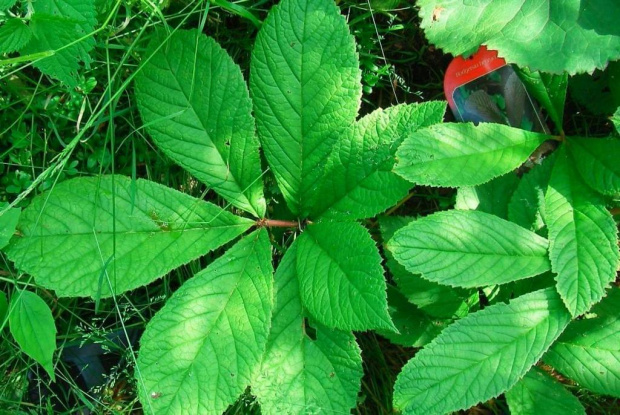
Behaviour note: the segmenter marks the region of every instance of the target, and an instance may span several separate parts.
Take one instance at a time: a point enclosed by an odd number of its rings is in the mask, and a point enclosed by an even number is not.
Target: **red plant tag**
[[[450,107],[456,119],[460,121],[489,122],[504,124],[531,131],[548,132],[547,128],[543,120],[538,106],[529,95],[525,87],[512,66],[506,64],[504,58],[499,58],[496,51],[488,50],[484,45],[477,52],[468,58],[458,57],[451,62],[446,71],[444,81],[444,91]]]

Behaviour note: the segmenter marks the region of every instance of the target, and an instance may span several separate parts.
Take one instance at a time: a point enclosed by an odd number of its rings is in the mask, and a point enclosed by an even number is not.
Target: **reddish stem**
[[[266,219],[261,219],[257,221],[256,225],[259,227],[273,227],[294,228],[299,228],[299,223],[295,221],[280,220],[274,219],[268,219],[264,218]]]

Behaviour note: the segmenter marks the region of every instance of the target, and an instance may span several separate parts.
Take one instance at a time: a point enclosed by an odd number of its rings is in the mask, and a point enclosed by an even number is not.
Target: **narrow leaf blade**
[[[394,171],[411,182],[425,185],[450,187],[477,186],[513,170],[525,161],[537,147],[550,137],[546,135],[522,130],[499,124],[482,124],[475,126],[470,123],[447,123],[433,125],[410,134],[397,151],[397,164]]]
[[[54,320],[50,309],[43,299],[34,293],[28,291],[14,292],[11,299],[9,317],[9,324],[11,333],[21,349],[43,367],[54,382],[55,379],[53,361],[53,355],[56,348],[56,329]]]
[[[95,298],[111,296],[113,291],[117,294],[147,284],[179,266],[201,256],[235,238],[250,227],[253,221],[235,216],[214,205],[158,184],[144,180],[133,182],[125,176],[102,176],[98,178],[77,178],[60,183],[49,192],[38,196],[22,214],[18,226],[21,236],[12,239],[6,253],[18,268],[33,275],[38,284],[53,290],[60,296],[90,296]]]
[[[305,318],[306,313],[302,306],[296,268],[297,242],[288,249],[275,274],[276,304],[273,315],[272,326],[262,364],[260,374],[252,384],[252,391],[256,394],[264,414],[295,414],[304,415],[310,413],[328,412],[333,413],[349,413],[355,405],[363,372],[361,352],[352,333],[329,329],[318,323],[311,322],[316,330],[316,338],[312,339],[305,332],[308,322]]]
[[[273,288],[273,269],[271,263],[271,246],[265,229],[246,236],[219,258],[179,288],[150,322],[142,336],[137,375],[141,400],[145,408],[151,408],[154,413],[185,413],[196,412],[208,414],[221,414],[247,387],[257,372],[267,339],[272,308]]]
[[[325,163],[339,137],[354,123],[361,100],[361,74],[354,40],[339,9],[332,0],[285,0],[273,8],[264,23],[257,37],[252,57],[250,83],[260,140],[267,160],[289,207],[294,214],[303,217],[307,216],[317,197]]]
[[[300,293],[303,303],[313,317],[326,326],[345,330],[394,329],[387,310],[386,288],[380,256],[377,247],[366,229],[356,222],[323,222],[308,226],[304,232],[297,238],[297,273],[299,277]]]
[[[550,269],[550,265],[547,256],[547,240],[512,223],[499,218],[493,215],[477,211],[458,211],[454,210],[437,213],[415,221],[395,233],[394,237],[388,243],[388,248],[394,256],[409,272],[420,273],[425,278],[442,284],[467,288],[500,284],[538,275]]]
[[[211,187],[234,205],[259,217],[263,216],[266,208],[263,193],[258,145],[253,118],[251,114],[252,105],[247,87],[240,69],[231,58],[214,40],[194,31],[178,31],[166,40],[161,35],[151,44],[149,56],[153,55],[136,77],[136,90],[138,106],[147,130],[159,148],[177,163],[207,185]]]
[[[538,360],[562,332],[571,318],[558,295],[552,288],[531,293],[515,299],[509,304],[497,304],[470,315],[450,326],[406,364],[395,383],[394,406],[405,414],[439,414],[467,408],[479,402],[488,400],[511,388]]]
[[[545,198],[545,206],[547,224],[549,231],[549,249],[552,268],[556,275],[557,289],[568,308],[574,316],[582,314],[603,297],[605,290],[615,278],[619,259],[617,229],[611,213],[607,210],[603,199],[587,187],[573,167],[564,146],[558,154],[551,176]]]

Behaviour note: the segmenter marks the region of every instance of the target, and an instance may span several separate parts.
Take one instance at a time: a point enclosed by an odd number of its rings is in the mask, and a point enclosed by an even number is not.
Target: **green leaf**
[[[506,399],[509,406],[511,415],[536,415],[540,414],[553,415],[585,415],[585,410],[577,398],[563,387],[560,383],[546,373],[534,366],[517,384],[506,393]]]
[[[588,188],[574,169],[565,147],[561,147],[553,168],[545,199],[545,210],[550,244],[549,249],[552,268],[556,275],[557,289],[570,312],[575,316],[579,315],[589,310],[591,306],[602,298],[605,290],[615,278],[619,259],[617,229],[611,213],[607,210],[603,198]]]
[[[598,192],[607,195],[620,195],[620,140],[611,138],[605,139],[593,139],[587,138],[569,137],[566,142],[566,146],[576,167],[584,181],[591,187]]]
[[[537,165],[531,170],[523,175],[516,188],[511,198],[508,208],[508,219],[513,222],[529,230],[537,231],[544,227],[545,205],[545,195],[554,162],[555,156],[553,155],[544,159],[541,165]]]
[[[97,23],[96,18],[97,14],[94,0],[38,0],[33,4],[34,12],[30,22],[30,28],[33,34],[31,41],[22,49],[21,54],[31,54],[49,51],[54,51],[53,55],[36,61],[32,64],[46,74],[61,81],[71,87],[78,86],[78,70],[82,61],[88,66],[90,62],[89,52],[95,47],[95,41],[92,34]]]
[[[483,44],[496,51],[509,62],[535,70],[554,73],[567,71],[571,74],[579,72],[590,72],[596,68],[604,68],[609,61],[620,58],[620,39],[615,28],[617,23],[616,19],[596,22],[596,31],[581,21],[583,7],[581,0],[568,0],[552,4],[547,0],[509,0],[498,2],[491,0],[465,1],[459,0],[420,0],[418,3],[423,27],[430,42],[455,55],[460,55]],[[596,8],[605,9],[613,7],[615,0],[597,1]]]
[[[296,243],[289,248],[281,262],[275,275],[276,302],[269,339],[259,375],[252,384],[252,390],[256,395],[264,414],[296,414],[303,415],[311,413],[349,413],[355,405],[363,372],[361,353],[354,336],[350,333],[329,329],[318,323],[312,323],[316,333],[314,338],[310,338],[310,329],[302,306],[296,269]]]
[[[142,337],[136,375],[139,382],[140,399],[145,408],[150,408],[154,414],[188,413],[221,414],[250,384],[252,377],[256,375],[267,340],[273,300],[273,269],[271,263],[271,247],[267,231],[263,229],[246,236],[223,255],[179,288],[150,322]]]
[[[447,123],[434,125],[417,131],[409,135],[397,151],[397,164],[394,171],[411,182],[425,185],[449,187],[472,186],[479,185],[513,170],[525,161],[537,147],[550,137],[546,135],[522,130],[499,124],[482,124],[475,126],[470,123]]]
[[[0,0],[0,11],[3,11],[10,8],[11,7],[18,1],[16,0]]]
[[[545,110],[556,126],[558,131],[563,131],[563,125],[564,107],[568,82],[568,73],[559,74],[559,75],[540,72],[532,72],[525,68],[517,70],[520,78],[524,83],[529,93]]]
[[[11,18],[4,23],[0,28],[0,53],[10,53],[18,50],[28,43],[32,35],[32,31],[30,29],[21,19],[15,18]]]
[[[406,297],[408,301],[429,315],[438,318],[451,319],[455,317],[463,317],[469,313],[470,306],[465,300],[470,294],[465,290],[444,285],[424,279],[418,274],[413,274],[409,272],[399,263],[394,259],[390,251],[384,248],[384,253],[386,257],[386,265],[398,287],[399,291]],[[390,240],[395,232],[413,221],[414,218],[398,216],[385,216],[379,218],[380,229],[384,243]]]
[[[535,364],[565,328],[571,317],[556,292],[552,288],[531,293],[515,299],[509,304],[497,304],[465,317],[450,326],[406,364],[396,381],[394,395],[394,406],[405,414],[440,414],[466,408],[496,396],[509,389]]]
[[[146,56],[152,56],[136,77],[136,90],[138,106],[147,130],[159,148],[178,164],[217,192],[237,207],[260,217],[264,217],[266,206],[263,191],[258,145],[253,118],[251,114],[252,106],[248,90],[240,69],[231,58],[214,40],[194,31],[177,31],[167,39],[162,36],[155,37]]]
[[[620,104],[620,83],[617,81],[620,76],[620,62],[615,61],[609,64],[605,70],[597,70],[590,74],[579,74],[570,78],[569,85],[571,96],[576,102],[582,105],[591,112],[597,115],[609,115],[613,113]]]
[[[386,288],[380,256],[375,243],[366,229],[356,222],[324,222],[310,225],[296,240],[297,250],[297,273],[299,277],[300,293],[304,305],[316,320],[329,327],[346,330],[395,329],[387,311]]]
[[[38,284],[56,291],[57,296],[91,296],[95,298],[111,296],[113,289],[116,294],[147,284],[176,268],[228,242],[252,226],[253,221],[235,216],[211,204],[158,184],[144,180],[133,181],[125,176],[102,176],[98,178],[78,178],[59,183],[50,192],[38,196],[22,214],[18,227],[22,237],[13,239],[7,250],[8,255],[18,268],[33,275]]]
[[[9,242],[15,231],[21,212],[21,208],[11,208],[0,214],[0,249],[3,249]],[[0,211],[4,208],[5,204],[0,203]]]
[[[508,219],[508,204],[519,180],[516,174],[511,172],[478,186],[459,188],[456,198],[455,208],[461,210],[477,210],[483,212],[489,213],[504,219]]]
[[[454,210],[436,213],[413,222],[395,233],[394,237],[388,242],[388,248],[397,260],[410,272],[421,273],[424,278],[446,285],[464,287],[474,287],[505,283],[537,275],[551,269],[547,256],[547,240],[512,223],[489,214],[477,211],[460,211]]]
[[[296,216],[306,217],[319,196],[318,189],[324,176],[324,166],[336,143],[355,120],[361,100],[361,75],[354,39],[340,10],[332,0],[285,0],[272,9],[258,34],[252,56],[250,83],[260,140],[267,160],[289,207]]]
[[[16,291],[11,299],[9,318],[9,323],[11,334],[22,350],[44,368],[54,382],[55,380],[53,361],[53,355],[56,348],[56,329],[53,317],[50,309],[43,299],[34,293],[27,291]]]
[[[386,330],[377,330],[377,333],[390,340],[392,343],[409,347],[422,347],[438,335],[443,328],[445,322],[440,320],[434,319],[409,302],[405,296],[394,286],[387,285],[388,303],[388,309],[393,322],[399,333]]]
[[[407,195],[412,184],[391,172],[395,161],[395,152],[407,133],[423,127],[441,122],[445,112],[445,102],[433,101],[420,104],[392,106],[385,111],[380,109],[361,119],[355,126],[351,134],[344,135],[336,145],[327,165],[325,181],[312,212],[312,217],[347,219],[351,220],[372,217],[397,203],[401,199]]]
[[[603,300],[592,309],[592,317],[572,322],[564,333],[545,356],[544,361],[565,375],[576,381],[583,387],[601,394],[611,395],[620,398],[620,289],[614,287]]]

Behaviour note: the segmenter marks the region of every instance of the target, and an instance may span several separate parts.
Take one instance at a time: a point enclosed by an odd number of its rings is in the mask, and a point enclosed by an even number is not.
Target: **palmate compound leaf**
[[[480,211],[465,211],[452,210],[437,213],[417,220],[396,232],[387,245],[397,261],[401,263],[408,271],[421,274],[425,278],[442,284],[467,288],[501,284],[538,275],[550,269],[550,265],[547,255],[547,240],[510,222]]]
[[[535,70],[554,73],[568,71],[571,75],[580,72],[590,72],[596,68],[604,68],[608,62],[620,58],[620,38],[618,34],[616,19],[591,19],[587,8],[617,10],[614,0],[602,0],[586,8],[583,0],[567,0],[559,2],[550,0],[507,0],[499,2],[491,0],[466,1],[458,0],[419,0],[419,4],[423,27],[430,42],[455,55],[459,55],[472,50],[483,44],[496,51],[509,62]],[[584,21],[584,13],[588,19]]]
[[[535,364],[566,327],[571,318],[558,295],[552,288],[523,295],[507,304],[493,305],[460,320],[450,326],[406,364],[396,381],[394,396],[394,406],[405,414],[441,414],[466,408],[496,396],[509,389]]]
[[[587,184],[598,192],[607,195],[620,195],[620,140],[611,138],[605,139],[597,139],[574,137],[567,138],[566,146],[574,164],[583,179]]]
[[[516,384],[505,394],[507,402],[509,406],[511,415],[537,415],[541,414],[550,415],[585,415],[585,410],[577,398],[572,394],[561,384],[552,377],[537,367],[532,367],[532,369]]]
[[[297,251],[296,268],[300,286],[300,295],[304,305],[314,318],[326,326],[343,330],[356,330],[383,329],[396,331],[387,310],[386,287],[379,251],[368,231],[357,222],[323,222],[309,225],[296,241]]]
[[[544,361],[552,366],[558,371],[574,380],[581,386],[597,393],[609,395],[620,398],[620,289],[614,287],[603,300],[592,309],[592,317],[572,322],[563,334],[545,356]]]
[[[46,371],[52,380],[55,380],[53,361],[53,355],[56,348],[56,328],[52,314],[50,309],[43,299],[34,293],[27,291],[17,291],[13,294],[9,308],[9,324],[11,333],[23,352],[39,363]]]
[[[271,10],[257,37],[251,61],[250,89],[252,94],[259,135],[264,153],[287,203],[292,212],[299,217],[307,216],[318,197],[319,186],[324,174],[325,164],[336,142],[354,123],[361,101],[361,74],[354,40],[342,15],[333,0],[284,0]]]
[[[363,372],[362,365],[361,352],[352,333],[330,329],[308,318],[302,304],[296,267],[297,247],[294,243],[288,250],[279,265],[274,278],[276,296],[271,329],[259,376],[252,382],[252,390],[256,395],[261,406],[262,413],[268,415],[330,413],[349,413],[355,405]],[[309,322],[316,335],[311,337]]]
[[[220,414],[242,394],[257,372],[267,340],[273,303],[273,268],[271,262],[271,247],[267,231],[263,228],[243,238],[223,255],[179,288],[150,322],[140,341],[140,351],[136,375],[141,402],[148,413],[161,414]]]
[[[432,125],[409,134],[397,151],[397,163],[393,171],[412,182],[425,185],[451,187],[476,186],[513,170],[523,163],[539,145],[552,137],[546,135],[522,130],[499,124],[483,123],[476,126],[470,123],[446,123]]]
[[[549,255],[556,278],[558,291],[573,316],[577,316],[589,310],[591,306],[603,297],[605,290],[616,277],[619,258],[617,229],[611,213],[606,209],[605,200],[586,185],[575,170],[565,147],[561,146],[551,174],[545,198],[545,213],[549,235]]]
[[[95,47],[95,40],[92,35],[97,21],[97,11],[95,5],[95,0],[38,0],[32,3],[34,12],[29,25],[33,35],[30,40],[21,51],[21,55],[53,51],[53,55],[34,61],[33,65],[44,73],[61,81],[71,87],[78,86],[78,70],[81,62],[90,64],[89,52]]]
[[[147,130],[158,147],[177,163],[237,207],[260,217],[265,214],[266,204],[264,199],[258,146],[253,118],[251,114],[252,106],[247,87],[240,69],[226,52],[212,39],[196,31],[179,30],[166,39],[163,32],[153,40],[145,56],[150,58],[137,75],[135,84],[138,106]]]
[[[433,101],[420,104],[392,106],[385,110],[379,109],[359,120],[349,134],[345,134],[335,146],[326,168],[326,177],[320,192],[321,196],[314,205],[311,216],[334,219],[347,219],[351,220],[372,217],[395,204],[406,195],[411,187],[410,183],[393,173],[396,150],[407,133],[423,127],[441,122],[446,108],[445,102]]]
[[[56,291],[57,296],[76,296],[107,297],[112,295],[111,288],[117,294],[149,283],[177,267],[203,255],[236,237],[252,226],[253,221],[235,216],[214,205],[155,183],[140,179],[134,182],[130,178],[122,176],[102,176],[98,178],[77,178],[60,183],[50,191],[35,198],[30,206],[23,211],[17,228],[19,235],[13,238],[7,250],[8,255],[18,268],[33,275],[39,285]]]

